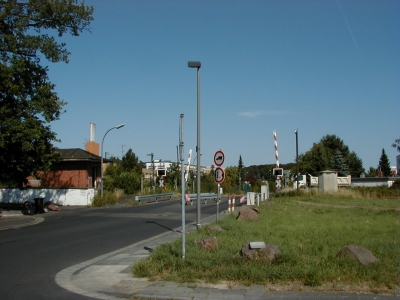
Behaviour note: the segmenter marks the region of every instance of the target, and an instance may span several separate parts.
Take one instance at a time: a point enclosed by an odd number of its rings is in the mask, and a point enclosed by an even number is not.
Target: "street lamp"
[[[114,129],[118,129],[125,126],[125,124],[121,124],[119,125],[118,125],[109,129],[105,134],[103,137],[101,147],[101,198],[103,198],[103,188],[104,184],[103,177],[103,148],[104,140],[109,131],[113,130]]]
[[[200,173],[200,118],[200,74],[201,62],[197,61],[189,61],[188,63],[188,67],[191,68],[196,68],[197,70],[197,141],[196,152],[198,157],[197,162],[197,228],[199,229],[201,226],[200,222],[201,212],[200,204],[201,196]]]

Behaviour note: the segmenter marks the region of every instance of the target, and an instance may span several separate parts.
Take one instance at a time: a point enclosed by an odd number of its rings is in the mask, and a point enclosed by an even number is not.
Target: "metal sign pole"
[[[184,140],[183,136],[184,136],[183,132],[184,126],[184,114],[180,114],[179,141],[179,148],[181,167],[181,190],[182,222],[182,259],[185,259],[185,204],[186,206],[185,197],[185,183],[184,160]]]
[[[219,218],[219,209],[220,193],[220,184],[218,184],[218,189],[217,196],[218,194],[217,199],[217,211],[216,218],[216,222],[218,222]]]

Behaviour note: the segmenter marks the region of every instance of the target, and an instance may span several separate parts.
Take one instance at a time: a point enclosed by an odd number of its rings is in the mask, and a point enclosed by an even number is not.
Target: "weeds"
[[[117,203],[122,199],[124,199],[125,195],[123,191],[124,190],[115,190],[112,192],[105,190],[102,199],[100,193],[97,193],[93,199],[92,203],[92,207],[100,207],[108,205],[112,205]]]

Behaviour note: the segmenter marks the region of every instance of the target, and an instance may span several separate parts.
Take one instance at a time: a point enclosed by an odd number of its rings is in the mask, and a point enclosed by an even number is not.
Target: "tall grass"
[[[211,236],[203,229],[191,233],[186,236],[186,260],[181,260],[181,240],[159,246],[150,258],[135,265],[132,270],[136,276],[148,277],[180,282],[195,282],[199,280],[214,283],[221,281],[226,281],[248,285],[257,284],[272,284],[310,286],[324,286],[334,290],[340,289],[345,286],[366,291],[396,293],[399,280],[399,199],[391,199],[377,210],[373,203],[381,200],[357,199],[356,203],[351,199],[347,199],[344,205],[336,205],[341,198],[328,196],[308,196],[304,197],[281,197],[272,201],[270,206],[260,206],[260,219],[256,221],[239,222],[233,214],[217,223],[226,231],[211,233],[218,238],[218,251],[210,252],[198,248],[194,241],[199,238]],[[242,244],[254,241],[261,241],[277,245],[282,253],[274,263],[244,259],[239,253]],[[378,263],[363,266],[353,260],[337,258],[337,254],[344,245],[355,244],[370,249],[378,259]]]
[[[105,190],[103,192],[103,198],[101,198],[101,194],[102,193],[98,192],[93,199],[91,207],[99,207],[108,205],[112,205],[118,203],[120,200],[125,198],[125,194],[123,190],[117,189],[113,191],[109,191]]]

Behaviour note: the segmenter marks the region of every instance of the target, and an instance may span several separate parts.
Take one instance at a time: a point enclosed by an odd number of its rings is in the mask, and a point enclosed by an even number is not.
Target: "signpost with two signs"
[[[220,184],[224,181],[225,177],[225,172],[221,167],[224,162],[225,158],[224,152],[220,150],[219,150],[215,152],[214,157],[214,164],[217,166],[214,172],[214,177],[215,181],[218,185],[218,189],[217,208],[216,221],[218,222],[219,207],[220,197]]]

